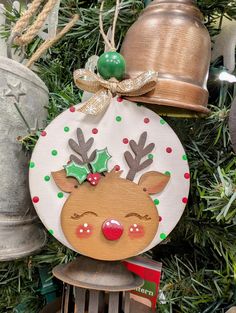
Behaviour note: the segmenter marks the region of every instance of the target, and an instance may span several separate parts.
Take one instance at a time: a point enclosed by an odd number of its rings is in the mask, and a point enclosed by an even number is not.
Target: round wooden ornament
[[[236,153],[236,99],[234,99],[231,106],[229,118],[229,127],[231,139],[234,152]]]
[[[190,177],[186,154],[177,136],[166,122],[160,117],[148,109],[115,96],[105,113],[94,116],[86,115],[78,111],[80,105],[72,107],[58,116],[43,132],[36,146],[32,156],[32,161],[35,165],[30,171],[30,187],[32,199],[38,214],[47,229],[64,245],[84,255],[101,260],[119,260],[134,256],[150,249],[165,239],[178,222],[184,210],[188,197]]]

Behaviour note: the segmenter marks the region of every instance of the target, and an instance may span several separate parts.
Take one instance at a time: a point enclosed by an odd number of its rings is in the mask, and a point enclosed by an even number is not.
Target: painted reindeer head
[[[61,216],[61,226],[66,238],[69,242],[78,252],[96,259],[107,260],[118,260],[127,258],[138,254],[144,250],[154,238],[157,232],[159,221],[158,213],[155,205],[149,195],[161,192],[165,187],[169,181],[169,177],[161,173],[154,171],[144,173],[137,184],[132,181],[136,173],[146,168],[152,163],[152,159],[141,160],[152,151],[154,147],[153,143],[146,145],[147,136],[146,132],[142,133],[138,142],[130,140],[130,146],[134,154],[134,158],[129,151],[125,152],[124,156],[129,167],[129,171],[127,175],[126,179],[120,177],[122,171],[117,171],[114,169],[108,173],[103,173],[108,170],[106,166],[110,156],[107,149],[93,151],[89,157],[88,152],[92,146],[95,139],[91,138],[86,142],[83,133],[81,129],[77,129],[78,144],[72,139],[69,140],[69,146],[80,156],[70,155],[70,162],[63,170],[52,173],[54,180],[60,189],[70,194],[62,209]]]

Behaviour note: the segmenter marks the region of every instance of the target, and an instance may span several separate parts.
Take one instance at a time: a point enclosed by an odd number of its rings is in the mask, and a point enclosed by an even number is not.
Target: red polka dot
[[[97,128],[93,128],[92,131],[93,134],[97,134],[98,133],[98,129]]]
[[[43,137],[47,135],[46,131],[42,131],[41,133],[41,137],[42,135]]]
[[[171,153],[172,152],[172,148],[171,147],[167,147],[166,150],[167,153]]]
[[[124,144],[128,144],[129,142],[128,138],[124,138],[123,141]]]
[[[119,171],[120,170],[120,166],[119,165],[115,165],[115,171]]]
[[[121,97],[117,97],[117,101],[120,102],[124,101],[123,100],[123,98]]]
[[[190,177],[190,173],[185,173],[184,176],[185,179],[189,179]]]
[[[150,122],[149,118],[144,118],[144,123],[147,124]]]
[[[34,196],[32,200],[33,202],[34,203],[38,203],[39,201],[39,197],[35,196],[35,198]]]
[[[188,200],[188,198],[187,197],[183,197],[182,200],[183,203],[187,204]]]
[[[71,106],[73,107],[70,107],[70,110],[69,108],[70,112],[75,112],[75,107]]]
[[[160,215],[159,217],[159,222],[163,221],[162,220],[162,217]]]

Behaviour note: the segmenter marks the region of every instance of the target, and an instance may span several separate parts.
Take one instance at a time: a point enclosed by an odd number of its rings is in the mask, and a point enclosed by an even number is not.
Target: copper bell
[[[163,106],[175,107],[187,110],[196,111],[202,113],[208,113],[209,111],[206,107],[208,100],[208,93],[206,85],[207,81],[210,62],[211,50],[211,42],[209,34],[202,21],[203,17],[200,11],[192,0],[155,0],[146,8],[138,19],[131,27],[128,31],[125,38],[121,49],[121,53],[126,60],[127,66],[127,75],[132,78],[144,71],[153,70],[159,73],[157,86],[154,90],[140,97],[132,97],[132,101],[156,104]]]

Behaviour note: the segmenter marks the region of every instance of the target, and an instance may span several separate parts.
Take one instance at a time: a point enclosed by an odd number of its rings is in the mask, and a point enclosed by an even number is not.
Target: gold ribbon
[[[85,69],[79,69],[74,72],[74,80],[77,87],[85,91],[91,92],[95,94],[77,110],[86,114],[96,115],[103,111],[110,103],[114,95],[129,96],[139,96],[148,92],[152,90],[155,86],[157,82],[157,72],[152,71],[148,71],[143,73],[132,79],[127,79],[120,82],[113,78],[107,81],[90,71]]]

